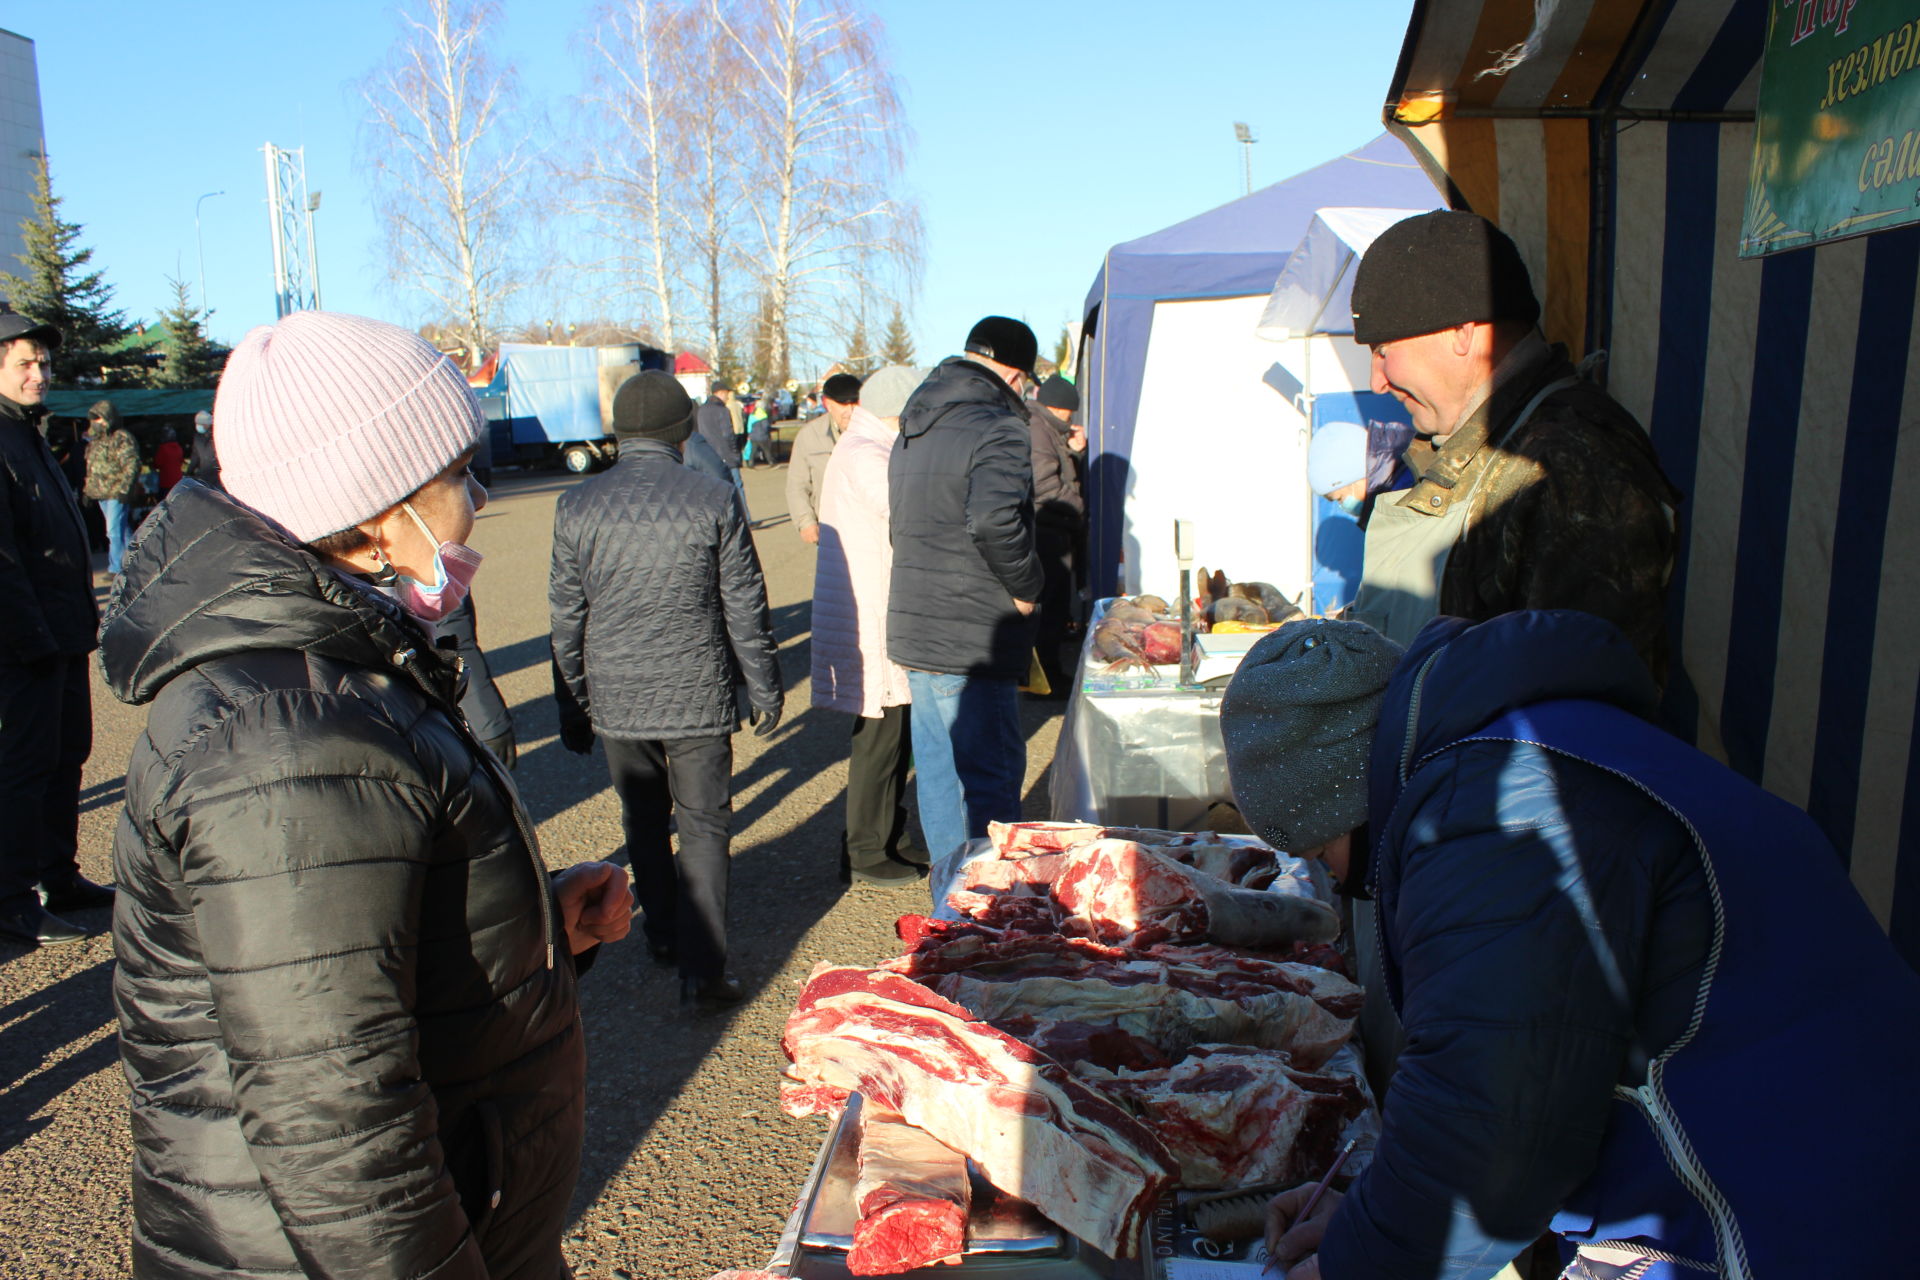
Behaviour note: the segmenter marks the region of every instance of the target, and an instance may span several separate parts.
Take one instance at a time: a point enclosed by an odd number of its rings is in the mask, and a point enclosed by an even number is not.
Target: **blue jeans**
[[[990,821],[1019,821],[1027,753],[1019,719],[1017,681],[1011,678],[974,677],[909,670],[912,740],[920,819],[928,855],[939,859],[971,838],[985,837]]]
[[[133,533],[132,508],[122,501],[102,499],[99,504],[104,519],[109,546],[107,565],[108,571],[113,574],[120,574],[125,549]]]

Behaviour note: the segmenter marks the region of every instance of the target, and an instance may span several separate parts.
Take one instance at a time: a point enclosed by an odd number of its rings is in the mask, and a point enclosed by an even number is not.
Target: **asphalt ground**
[[[736,734],[730,967],[752,990],[751,1000],[723,1014],[692,1015],[679,1010],[676,975],[653,965],[637,937],[607,949],[582,985],[589,1046],[587,1140],[565,1251],[580,1279],[706,1280],[721,1268],[765,1263],[825,1132],[823,1120],[791,1120],[778,1110],[779,1034],[800,984],[816,962],[871,963],[897,953],[894,918],[929,905],[923,881],[895,888],[842,887],[837,868],[849,720],[809,708],[809,606],[814,552],[785,519],[785,466],[746,473],[749,506],[765,525],[756,532],[788,691],[784,721],[771,739]],[[102,934],[81,944],[33,951],[0,940],[0,1277],[104,1280],[129,1274],[130,1152],[110,995],[112,955],[106,910],[75,916]],[[559,745],[547,657],[546,576],[554,502],[576,479],[555,473],[503,471],[470,541],[487,558],[475,584],[482,642],[515,721],[521,757],[516,775],[551,867],[623,855],[619,810],[600,749],[579,758]],[[108,881],[125,764],[146,712],[116,702],[95,679],[93,752],[83,780],[80,859],[86,875]],[[1059,730],[1058,703],[1027,702],[1029,816],[1045,815],[1044,775]]]

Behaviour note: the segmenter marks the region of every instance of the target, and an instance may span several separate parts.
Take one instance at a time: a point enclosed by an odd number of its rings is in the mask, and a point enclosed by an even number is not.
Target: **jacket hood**
[[[90,407],[89,416],[98,416],[109,431],[117,429],[122,425],[120,413],[117,408],[111,401],[102,399]]]
[[[454,660],[434,649],[423,632],[392,602],[352,585],[270,520],[226,494],[186,478],[144,525],[129,550],[102,624],[99,660],[105,680],[114,696],[134,706],[150,702],[175,676],[210,661],[255,650],[297,650],[373,668],[407,668],[430,695],[456,702],[460,670]]]
[[[962,405],[986,405],[1026,419],[1027,407],[1011,387],[983,366],[964,357],[948,357],[934,368],[915,391],[902,411],[900,435],[906,441],[923,435],[951,410]]]
[[[1616,626],[1596,616],[1569,610],[1533,610],[1508,613],[1477,625],[1458,618],[1438,618],[1426,625],[1408,648],[1385,692],[1369,764],[1370,817],[1378,829],[1396,805],[1404,780],[1401,774],[1427,755],[1472,734],[1510,711],[1548,701],[1579,698],[1614,705],[1642,719],[1653,720],[1660,697],[1656,683],[1630,642]]]
[[[862,438],[878,441],[890,447],[897,432],[883,420],[860,405],[855,405],[847,426],[840,434],[841,438]]]

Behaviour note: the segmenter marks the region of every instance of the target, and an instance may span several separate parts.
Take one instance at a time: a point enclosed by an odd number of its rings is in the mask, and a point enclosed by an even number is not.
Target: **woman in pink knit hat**
[[[216,395],[216,434],[226,493],[184,480],[131,546],[102,630],[101,665],[115,695],[150,712],[127,770],[126,807],[116,835],[115,990],[135,1141],[133,1258],[136,1277],[236,1276],[555,1280],[568,1274],[559,1245],[583,1137],[583,1048],[575,981],[596,945],[626,934],[632,901],[621,869],[591,862],[549,876],[513,784],[459,715],[460,666],[432,642],[434,622],[458,606],[481,560],[465,543],[485,494],[466,471],[485,422],[461,372],[416,334],[361,317],[302,311],[249,334],[233,352]]]

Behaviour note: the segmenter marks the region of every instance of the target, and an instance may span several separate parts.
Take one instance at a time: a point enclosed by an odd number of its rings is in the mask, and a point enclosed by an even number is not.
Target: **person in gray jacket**
[[[761,568],[743,511],[729,486],[685,467],[680,447],[694,429],[695,406],[671,375],[649,370],[626,380],[615,394],[612,417],[621,455],[614,467],[563,494],[556,511],[549,590],[552,656],[563,746],[581,755],[591,751],[596,734],[604,738],[612,781],[621,798],[628,851],[651,952],[660,963],[678,965],[685,1004],[718,1005],[742,999],[740,982],[725,972],[733,733],[739,728],[733,673],[744,676],[757,736],[770,736],[782,717],[783,690]],[[676,820],[680,846],[677,861],[669,843],[669,820]]]
[[[798,535],[809,544],[818,544],[820,536],[818,507],[827,464],[860,398],[861,379],[842,372],[827,379],[821,391],[827,412],[806,423],[796,435],[790,457],[786,486],[789,515]]]

